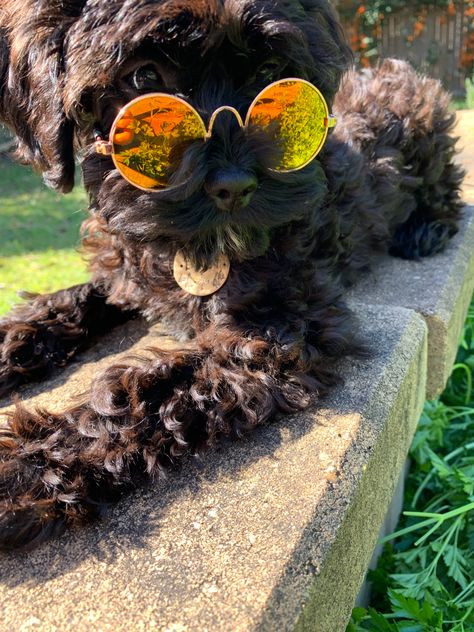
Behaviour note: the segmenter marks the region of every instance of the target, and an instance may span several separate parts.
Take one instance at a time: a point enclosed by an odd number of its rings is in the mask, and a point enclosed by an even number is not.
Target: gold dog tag
[[[197,296],[207,296],[213,294],[223,286],[228,278],[230,270],[230,261],[226,255],[220,255],[216,263],[205,271],[197,271],[195,267],[188,261],[182,251],[178,251],[175,257],[173,267],[174,277],[177,283],[182,289],[191,294]]]

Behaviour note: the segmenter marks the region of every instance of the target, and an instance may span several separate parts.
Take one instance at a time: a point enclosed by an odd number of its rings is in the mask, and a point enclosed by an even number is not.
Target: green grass
[[[454,99],[453,103],[456,109],[474,109],[474,80],[466,80],[466,95],[465,99]]]
[[[85,265],[76,251],[79,238],[79,227],[85,216],[86,200],[84,190],[77,186],[72,193],[66,196],[57,194],[47,189],[39,176],[26,167],[16,165],[0,158],[0,313],[4,313],[20,300],[18,296],[18,291],[45,292],[53,291],[88,280]]]

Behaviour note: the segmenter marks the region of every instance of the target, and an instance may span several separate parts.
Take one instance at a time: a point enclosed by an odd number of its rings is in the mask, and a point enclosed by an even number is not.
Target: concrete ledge
[[[70,533],[28,554],[3,556],[0,573],[1,630],[109,630],[225,631],[306,629],[327,632],[343,630],[366,569],[405,457],[424,398],[426,367],[426,325],[418,315],[405,309],[369,307],[358,312],[363,333],[372,341],[375,354],[370,361],[344,364],[346,384],[312,413],[285,418],[256,432],[248,441],[227,446],[210,456],[201,470],[190,462],[165,485],[160,485],[120,503],[107,523]],[[97,367],[97,362],[111,362],[96,349],[72,373],[65,384],[56,384],[46,396],[30,392],[29,405],[46,401],[51,405],[64,405],[64,399],[79,391]],[[102,349],[116,350],[134,341],[129,327],[115,333]]]
[[[297,594],[305,596],[295,629],[322,632],[341,632],[345,629],[356,596],[369,564],[379,533],[397,484],[424,401],[423,391],[426,378],[426,328],[422,320],[414,313],[398,308],[382,310],[372,307],[359,312],[364,321],[364,333],[373,340],[373,346],[380,350],[370,367],[363,366],[364,378],[360,375],[361,366],[357,367],[345,389],[331,400],[330,405],[338,417],[346,409],[348,397],[353,411],[360,418],[352,442],[347,448],[338,468],[338,480],[318,503],[312,523],[308,524],[293,557],[293,573],[304,566],[305,560],[312,560],[316,572],[304,588],[300,585]],[[284,611],[268,607],[262,630],[293,629],[279,626],[279,621],[284,619]],[[295,589],[285,576],[280,582],[291,595]]]

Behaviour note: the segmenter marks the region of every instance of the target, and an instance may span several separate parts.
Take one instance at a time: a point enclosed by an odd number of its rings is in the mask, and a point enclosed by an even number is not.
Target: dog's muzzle
[[[204,187],[207,194],[219,209],[224,211],[233,212],[246,207],[249,203],[258,186],[258,180],[255,176],[247,172],[236,167],[220,169],[211,174],[208,178]]]

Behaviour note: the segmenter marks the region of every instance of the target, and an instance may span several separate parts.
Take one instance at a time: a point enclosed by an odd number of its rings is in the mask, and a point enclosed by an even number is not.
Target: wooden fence
[[[414,9],[405,9],[385,16],[378,26],[376,38],[378,57],[394,57],[408,60],[417,68],[433,77],[440,79],[448,90],[457,96],[465,95],[465,81],[466,71],[462,67],[460,62],[464,49],[465,39],[469,24],[465,11],[465,3],[459,0],[455,5],[455,12],[449,13],[434,6],[426,6],[422,32],[417,32],[416,28],[418,17]],[[355,37],[356,21],[348,19],[347,15],[356,15],[357,7],[362,4],[351,0],[340,0],[336,5],[341,12],[344,25],[350,39]]]

